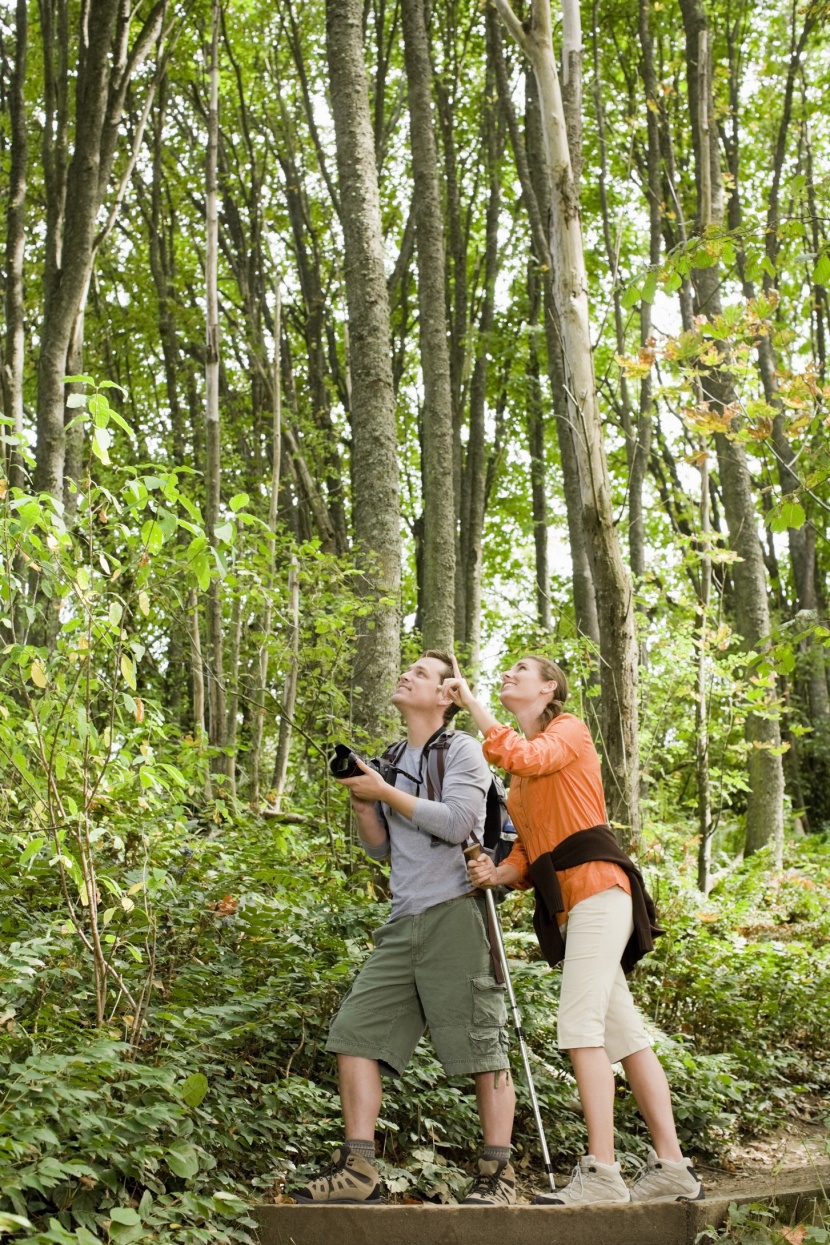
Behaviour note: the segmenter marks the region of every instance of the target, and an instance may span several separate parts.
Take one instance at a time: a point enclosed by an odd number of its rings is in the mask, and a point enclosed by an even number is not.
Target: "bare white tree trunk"
[[[539,92],[551,195],[550,246],[554,271],[553,290],[562,336],[569,418],[574,432],[583,519],[596,592],[600,634],[602,751],[609,816],[617,826],[623,841],[635,842],[639,835],[637,705],[638,658],[632,585],[622,558],[614,517],[595,381],[590,335],[587,281],[578,197],[570,155],[567,124],[553,47],[549,0],[533,0],[530,27],[527,31],[512,11],[508,0],[495,1],[508,30],[530,59]]]

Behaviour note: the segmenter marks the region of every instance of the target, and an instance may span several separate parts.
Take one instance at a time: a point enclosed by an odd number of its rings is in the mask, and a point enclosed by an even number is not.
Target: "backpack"
[[[497,866],[508,856],[517,837],[515,828],[510,820],[506,805],[506,792],[502,780],[491,772],[491,781],[486,796],[486,804],[482,846]],[[427,800],[440,800],[445,768],[445,755],[455,735],[442,727],[427,740],[423,747],[419,773],[424,775]],[[383,758],[394,768],[405,750],[407,741],[403,740],[391,745],[383,754]],[[434,776],[430,762],[435,755]]]

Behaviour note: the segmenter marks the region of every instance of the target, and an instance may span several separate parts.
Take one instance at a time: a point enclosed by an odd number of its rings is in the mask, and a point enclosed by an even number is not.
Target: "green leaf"
[[[803,508],[797,501],[785,498],[775,507],[770,511],[766,518],[767,524],[773,532],[783,532],[789,529],[801,529],[806,519],[806,514]]]
[[[116,1207],[109,1212],[112,1220],[117,1223],[132,1226],[141,1222],[140,1217],[134,1209],[127,1207]]]
[[[214,534],[217,542],[228,543],[232,542],[235,530],[233,525],[229,520],[216,526]]]
[[[114,627],[119,627],[123,614],[123,607],[119,601],[115,600],[111,602],[109,609],[109,618],[110,624]]]
[[[231,510],[235,513],[248,504],[250,499],[247,493],[242,492],[231,498],[229,503]]]
[[[192,1108],[198,1107],[204,1099],[208,1091],[208,1082],[203,1073],[191,1073],[179,1087],[179,1092],[186,1105]]]
[[[813,282],[817,285],[827,285],[830,280],[830,254],[825,252],[820,257],[816,265],[813,275]]]
[[[162,529],[158,522],[154,520],[148,520],[143,525],[141,531],[141,539],[149,554],[154,555],[158,553],[162,547],[164,538]]]
[[[24,850],[18,858],[18,864],[20,867],[24,866],[35,856],[39,853],[45,842],[45,838],[41,836],[35,838],[29,842]]]
[[[133,431],[129,425],[119,413],[111,408],[109,410],[109,416],[111,420],[125,432],[126,432],[131,439],[134,439]]]
[[[635,307],[640,298],[640,291],[636,283],[633,283],[626,288],[621,297],[621,306],[626,310],[630,310]]]
[[[172,1143],[165,1156],[166,1164],[174,1174],[186,1179],[190,1179],[198,1173],[199,1165],[198,1156],[195,1147],[184,1141]]]
[[[642,301],[648,304],[653,303],[657,289],[658,277],[658,271],[655,269],[649,271],[644,284],[642,292]]]

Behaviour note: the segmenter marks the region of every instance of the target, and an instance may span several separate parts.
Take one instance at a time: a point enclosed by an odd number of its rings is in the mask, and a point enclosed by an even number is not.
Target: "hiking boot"
[[[642,1165],[631,1186],[630,1193],[632,1202],[651,1201],[665,1202],[705,1200],[705,1192],[702,1184],[689,1159],[684,1158],[680,1161],[669,1161],[658,1158],[654,1150],[650,1148],[646,1162]]]
[[[380,1178],[378,1170],[372,1162],[353,1152],[344,1144],[333,1150],[330,1167],[298,1190],[289,1190],[290,1195],[300,1204],[319,1205],[347,1204],[352,1205],[376,1205],[380,1203]]]
[[[581,1206],[600,1203],[628,1203],[631,1199],[628,1188],[621,1175],[620,1165],[617,1161],[612,1165],[599,1163],[592,1154],[581,1157],[567,1185],[554,1191],[546,1190],[535,1195],[534,1204],[546,1206]]]
[[[478,1158],[478,1173],[471,1188],[462,1202],[462,1206],[501,1206],[514,1205],[516,1201],[515,1182],[515,1171],[508,1161]]]

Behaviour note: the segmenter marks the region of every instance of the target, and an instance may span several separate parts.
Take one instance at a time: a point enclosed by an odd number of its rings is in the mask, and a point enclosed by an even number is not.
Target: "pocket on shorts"
[[[379,946],[391,929],[393,924],[392,922],[388,922],[372,932],[372,939],[375,949]]]
[[[500,1029],[506,1024],[505,1002],[504,1004],[505,987],[497,983],[493,977],[489,975],[472,978],[473,1003],[471,1033],[487,1029]]]
[[[495,1058],[502,1058],[507,1056],[509,1046],[507,1034],[505,1029],[485,1028],[483,1029],[470,1029],[469,1035],[471,1050],[476,1063]]]

